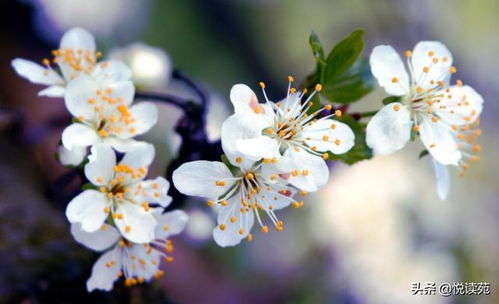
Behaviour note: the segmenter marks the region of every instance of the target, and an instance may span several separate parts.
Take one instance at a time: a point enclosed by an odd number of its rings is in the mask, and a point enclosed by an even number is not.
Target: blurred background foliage
[[[167,0],[5,0],[0,3],[0,191],[0,303],[7,303],[249,303],[498,303],[499,263],[499,222],[498,129],[499,62],[496,58],[499,41],[496,30],[499,26],[499,2],[495,0],[421,0],[348,0],[195,0],[189,1]],[[287,74],[301,81],[314,70],[316,63],[308,42],[312,30],[316,32],[327,50],[357,27],[365,29],[365,57],[375,45],[390,44],[400,51],[411,48],[420,40],[441,40],[452,51],[458,71],[456,77],[480,92],[486,101],[482,118],[482,160],[461,179],[455,171],[449,201],[438,201],[428,160],[417,160],[421,147],[416,142],[389,157],[379,157],[351,166],[333,165],[330,185],[307,200],[304,208],[281,211],[278,216],[287,223],[284,232],[267,234],[255,233],[254,242],[227,249],[218,248],[211,240],[212,213],[197,200],[188,201],[186,208],[192,218],[187,231],[175,239],[175,262],[164,266],[166,276],[159,281],[129,289],[118,283],[112,293],[86,293],[85,282],[96,256],[72,240],[63,211],[66,203],[78,190],[74,187],[63,191],[52,184],[66,171],[53,157],[62,129],[68,118],[61,101],[37,98],[37,88],[14,74],[8,62],[16,56],[40,61],[55,47],[61,34],[71,26],[84,26],[96,35],[103,52],[140,40],[169,52],[175,66],[203,84],[212,97],[208,128],[211,138],[217,139],[221,122],[232,110],[228,101],[228,92],[233,84],[243,82],[257,90],[258,81],[265,81],[270,99],[281,99],[287,87]],[[159,150],[153,174],[161,174],[176,151],[179,140],[171,130],[180,114],[176,109],[161,105],[161,121],[147,137]],[[491,282],[492,295],[487,296],[412,296],[411,283],[428,282]],[[359,112],[380,109],[385,94],[377,89],[352,107]],[[189,92],[172,81],[160,91]]]

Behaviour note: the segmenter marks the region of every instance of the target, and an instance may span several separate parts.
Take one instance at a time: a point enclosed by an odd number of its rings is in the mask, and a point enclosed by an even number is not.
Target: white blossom
[[[129,80],[131,77],[131,71],[123,62],[115,60],[110,60],[101,62],[97,62],[102,53],[96,51],[95,39],[89,32],[81,28],[72,28],[65,33],[61,39],[59,49],[52,51],[53,59],[51,60],[47,58],[43,59],[42,65],[23,59],[17,58],[12,61],[12,65],[16,72],[21,76],[36,84],[44,85],[49,87],[37,93],[41,96],[58,97],[63,97],[66,87],[70,81],[81,75],[88,75],[105,85],[110,83]]]
[[[66,210],[66,216],[71,223],[80,223],[83,230],[90,232],[98,231],[109,218],[113,220],[123,236],[131,242],[144,243],[152,240],[157,222],[153,214],[154,206],[158,205],[162,207],[168,206],[171,201],[171,197],[167,195],[169,184],[162,176],[152,180],[144,180],[149,166],[154,156],[154,149],[152,145],[145,144],[125,154],[122,160],[117,164],[115,153],[109,145],[102,143],[93,146],[89,158],[89,163],[85,165],[85,174],[87,178],[98,190],[89,189],[84,191],[73,199],[69,204]]]
[[[103,224],[101,228],[93,232],[89,232],[82,229],[80,224],[71,224],[71,232],[76,240],[87,247],[95,251],[104,252],[101,256],[95,263],[93,267],[91,276],[87,282],[87,290],[90,292],[97,289],[107,291],[111,290],[116,280],[122,277],[125,279],[125,286],[132,286],[152,279],[161,277],[164,273],[160,268],[161,258],[168,262],[173,261],[173,257],[170,255],[174,248],[172,242],[169,238],[183,231],[188,220],[187,214],[179,210],[162,214],[156,211],[154,214],[158,223],[154,231],[154,239],[149,242],[139,243],[134,243],[122,237],[116,228],[108,224]]]

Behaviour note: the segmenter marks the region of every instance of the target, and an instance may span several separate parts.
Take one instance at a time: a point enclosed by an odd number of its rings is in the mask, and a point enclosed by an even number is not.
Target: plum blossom
[[[155,153],[152,144],[145,144],[125,154],[122,160],[118,164],[115,153],[109,145],[104,143],[100,143],[93,146],[89,158],[89,163],[84,166],[85,175],[92,185],[99,188],[86,190],[74,198],[67,207],[66,215],[70,223],[80,223],[82,229],[88,232],[96,232],[107,220],[112,219],[122,235],[129,241],[139,243],[150,242],[154,236],[154,229],[157,223],[153,214],[154,206],[167,207],[172,199],[167,194],[169,183],[162,176],[152,180],[144,180],[149,166],[153,159]]]
[[[296,208],[301,207],[304,203],[294,198],[299,189],[300,195],[305,196],[308,191],[314,191],[328,179],[328,168],[322,166],[323,160],[302,150],[298,152],[289,150],[284,155],[279,162],[272,160],[254,161],[246,157],[235,149],[222,139],[222,143],[227,160],[231,163],[232,171],[225,163],[214,161],[196,161],[185,163],[175,170],[172,177],[175,187],[182,193],[186,195],[203,197],[208,199],[208,205],[213,206],[218,214],[218,226],[213,229],[213,236],[217,244],[223,247],[238,245],[244,237],[251,241],[253,237],[251,233],[255,218],[264,233],[268,233],[269,229],[262,216],[266,214],[271,224],[278,231],[283,229],[283,222],[277,218],[275,211],[291,205]],[[300,166],[296,166],[295,158],[301,158]],[[239,136],[236,130],[232,130],[235,136]]]
[[[481,148],[476,143],[476,137],[480,136],[479,122],[478,118],[482,110],[483,99],[475,90],[458,80],[455,85],[450,85],[451,74],[455,73],[456,69],[452,64],[452,55],[442,43],[434,41],[422,41],[417,44],[413,51],[406,51],[407,63],[407,71],[399,56],[391,46],[382,45],[374,48],[370,57],[371,69],[378,82],[389,95],[400,96],[400,102],[391,103],[382,108],[372,119],[367,126],[366,142],[373,149],[376,154],[389,154],[404,147],[411,137],[411,131],[419,135],[422,142],[432,157],[437,179],[438,194],[442,198],[447,197],[449,178],[445,166],[450,165],[460,166],[465,171],[469,166],[468,160],[476,160],[480,159],[472,152],[478,152]]]
[[[47,58],[43,59],[42,65],[23,59],[17,58],[12,61],[12,65],[15,71],[21,76],[36,84],[45,85],[49,87],[39,92],[38,95],[52,97],[63,97],[66,87],[70,81],[82,75],[88,75],[100,82],[104,85],[110,83],[129,80],[131,77],[131,71],[123,62],[115,60],[109,60],[101,62],[96,61],[103,55],[96,50],[95,39],[89,32],[81,28],[72,28],[65,33],[61,39],[59,49],[52,51],[53,59],[51,60]]]
[[[222,140],[250,159],[256,161],[262,158],[279,160],[284,153],[296,154],[290,158],[299,163],[305,157],[328,158],[328,152],[339,154],[345,153],[354,146],[354,134],[348,125],[331,118],[342,115],[340,110],[331,113],[332,105],[327,105],[309,114],[312,105],[309,101],[322,87],[318,84],[315,91],[311,93],[307,99],[302,102],[303,97],[306,92],[298,92],[291,86],[293,79],[290,75],[287,96],[283,101],[276,103],[270,101],[267,97],[264,83],[260,83],[265,97],[265,103],[259,103],[255,93],[247,85],[237,84],[231,89],[230,98],[235,110],[235,114],[225,121],[222,130]],[[226,138],[223,130],[240,130],[241,137]],[[325,161],[321,160],[322,166],[326,167]]]
[[[156,107],[153,103],[143,102],[132,105],[135,90],[132,81],[115,82],[104,86],[96,80],[87,75],[83,75],[69,83],[66,89],[65,102],[67,108],[74,118],[74,122],[63,131],[62,142],[66,149],[71,150],[75,147],[86,147],[99,142],[106,142],[119,151],[124,151],[138,143],[132,137],[148,132],[157,121],[158,112]]]
[[[110,291],[113,287],[115,281],[122,277],[125,279],[125,286],[132,286],[152,279],[161,277],[164,273],[159,267],[162,259],[168,262],[173,261],[173,257],[170,255],[174,248],[172,241],[168,239],[174,235],[181,233],[184,229],[188,220],[188,216],[185,212],[178,210],[166,213],[156,212],[154,213],[157,223],[154,232],[154,237],[152,241],[141,243],[134,243],[122,237],[116,228],[108,224],[103,224],[101,228],[93,232],[89,232],[82,229],[80,224],[71,224],[71,231],[74,237],[78,242],[95,251],[104,252],[101,256],[95,263],[93,267],[91,276],[87,281],[87,290],[90,292],[97,289],[98,290]]]

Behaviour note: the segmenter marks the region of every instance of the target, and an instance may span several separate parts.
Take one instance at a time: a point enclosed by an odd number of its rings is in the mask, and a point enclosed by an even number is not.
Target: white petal
[[[374,48],[370,56],[370,61],[371,71],[378,81],[379,85],[385,88],[386,92],[391,95],[400,96],[407,94],[409,91],[409,77],[402,61],[400,57],[392,47],[387,45],[381,45]]]
[[[65,89],[65,87],[64,86],[54,85],[43,90],[38,93],[38,96],[43,96],[55,98],[64,97]]]
[[[155,104],[147,102],[141,102],[130,107],[131,116],[135,121],[126,127],[124,131],[118,137],[127,138],[133,137],[145,133],[148,131],[156,124],[158,116],[158,110]]]
[[[163,207],[167,207],[172,201],[172,197],[167,195],[169,188],[169,182],[165,178],[161,177],[157,177],[156,179],[143,181],[134,184],[131,190],[132,193],[137,193],[134,198],[140,202],[157,203]]]
[[[306,125],[304,130],[300,134],[300,139],[305,141],[309,147],[316,147],[318,151],[324,152],[329,151],[335,154],[341,154],[350,150],[354,145],[355,135],[349,126],[344,123],[330,119],[326,119],[324,120],[319,120],[311,125]]]
[[[254,223],[254,215],[252,211],[241,213],[240,210],[240,195],[234,195],[229,201],[228,205],[221,207],[218,217],[218,226],[214,228],[213,235],[215,242],[222,247],[234,246],[240,243],[242,239],[246,238],[250,232]],[[223,231],[219,228],[221,224],[225,225],[225,229]],[[230,217],[235,217],[236,221],[232,222]]]
[[[437,190],[437,194],[441,200],[445,200],[447,199],[450,187],[450,178],[449,171],[447,167],[447,166],[441,164],[432,157],[431,160],[432,160],[432,164],[434,171]]]
[[[108,215],[104,210],[105,208],[109,206],[109,202],[103,193],[93,190],[86,190],[74,198],[68,205],[66,211],[66,215],[70,223],[79,223],[82,225],[82,229],[88,232],[93,232],[101,228]]]
[[[81,224],[71,224],[71,232],[76,241],[93,250],[97,251],[101,251],[105,250],[109,248],[113,245],[117,243],[121,236],[116,228],[108,224],[104,224],[102,229],[100,229],[94,232],[88,232],[81,229]]]
[[[274,139],[267,136],[259,136],[254,138],[248,139],[241,139],[236,142],[236,149],[241,153],[247,157],[251,159],[257,160],[261,158],[267,158],[271,159],[280,157],[279,149],[279,145],[278,141]]]
[[[130,69],[124,62],[117,60],[107,60],[97,64],[92,72],[92,76],[99,82],[110,83],[125,81],[130,80],[132,76],[132,73]]]
[[[444,165],[457,165],[461,157],[461,154],[457,147],[457,143],[455,140],[449,127],[440,121],[432,122],[431,119],[424,119],[420,125],[420,137],[426,148],[435,159],[437,161]]]
[[[243,84],[237,84],[232,87],[230,94],[230,98],[232,103],[234,107],[235,114],[250,115],[253,119],[255,124],[271,124],[274,118],[275,114],[271,106],[267,102],[263,103],[259,103],[258,99],[255,93],[247,86]]]
[[[410,135],[412,123],[409,109],[400,103],[392,103],[385,106],[377,113],[375,115],[367,125],[366,134],[366,142],[369,147],[372,148],[375,154],[385,155],[390,154],[404,147],[410,138]]]
[[[69,48],[75,50],[84,50],[95,51],[95,40],[91,33],[84,29],[76,27],[69,30],[65,32],[61,39],[60,44],[60,48],[63,49]]]
[[[137,144],[134,148],[127,151],[120,162],[120,163],[128,166],[136,170],[142,167],[142,168],[147,169],[152,162],[154,158],[155,154],[155,150],[154,145],[145,142],[141,142],[141,144]]]
[[[269,191],[265,188],[260,192],[256,196],[257,201],[260,203],[261,207],[265,210],[270,209],[267,211],[273,210],[277,210],[282,209],[289,206],[292,202],[296,201],[293,198],[296,193],[297,192],[295,188],[290,187],[282,185],[279,185],[279,190],[273,189]]]
[[[77,166],[82,163],[82,162],[85,158],[87,154],[87,150],[86,147],[76,147],[76,146],[71,150],[66,149],[62,144],[58,148],[58,154],[59,160],[63,166]]]
[[[254,125],[250,116],[239,114],[234,114],[225,120],[222,126],[221,137],[222,147],[229,161],[235,166],[245,169],[250,169],[258,158],[258,157],[247,156],[236,148],[237,142],[242,139],[249,139],[259,137],[261,136],[262,128]]]
[[[126,153],[134,150],[142,148],[144,145],[148,145],[149,143],[141,141],[138,141],[130,138],[126,139],[113,137],[107,137],[102,140],[102,141],[107,143],[112,146],[115,150],[122,153]]]
[[[11,63],[16,73],[32,82],[37,84],[48,85],[64,85],[64,81],[61,76],[52,69],[48,69],[38,64],[24,59],[16,58]]]
[[[130,202],[124,202],[118,206],[116,212],[123,215],[123,219],[116,219],[115,223],[121,234],[127,239],[132,242],[141,244],[151,242],[154,238],[154,230],[157,223],[156,219],[151,211],[145,211],[143,207],[138,204],[134,204]]]
[[[439,81],[443,81],[447,84],[450,79],[450,69],[453,59],[451,54],[445,45],[437,41],[420,41],[415,47],[411,58],[413,71],[414,71],[414,77],[416,85],[426,89],[426,88],[435,87],[435,84],[431,84],[431,80],[435,83]],[[438,59],[437,63],[433,62],[434,58]],[[423,71],[428,67],[428,72]],[[448,58],[445,61],[444,58]]]
[[[92,269],[92,273],[86,284],[88,292],[90,292],[96,289],[100,290],[109,291],[113,288],[113,284],[118,278],[118,274],[121,270],[121,253],[118,247],[117,247],[105,253],[97,260]],[[106,266],[109,262],[113,263],[111,267]]]
[[[150,251],[148,248],[142,245],[135,245],[128,250],[130,256],[135,256],[135,259],[128,258],[124,260],[123,267],[127,270],[129,277],[140,278],[138,277],[144,278],[145,281],[148,281],[153,278],[154,274],[158,271],[160,265],[161,259],[161,255],[159,251],[155,250]],[[141,260],[145,261],[147,263],[136,263]]]
[[[201,161],[194,161],[183,164],[173,172],[173,182],[178,191],[186,195],[203,197],[208,198],[217,198],[229,190],[234,184],[233,175],[223,162]],[[217,186],[217,181],[224,181],[224,186]]]
[[[329,171],[326,162],[320,157],[311,154],[302,149],[298,151],[290,147],[285,153],[281,159],[277,163],[277,168],[282,168],[284,173],[288,173],[288,183],[303,191],[312,192],[316,191],[327,183],[329,179]],[[289,173],[294,172],[296,176]]]
[[[65,148],[70,150],[76,147],[86,147],[98,142],[99,142],[99,137],[95,130],[86,125],[79,123],[73,123],[64,130],[62,134],[62,142]]]
[[[440,99],[440,102],[435,104],[434,111],[433,113],[446,122],[451,125],[461,126],[467,124],[473,123],[480,115],[483,109],[483,98],[472,88],[468,86],[453,86],[449,88],[449,93],[443,90],[435,93],[437,95],[442,94],[444,97]]]
[[[174,235],[181,233],[184,229],[188,221],[188,215],[184,211],[178,210],[174,210],[176,211],[167,212],[158,216],[157,218],[158,224],[155,230],[155,239],[160,239],[165,240]]]
[[[65,92],[65,104],[69,112],[75,117],[82,117],[86,119],[92,118],[96,115],[95,112],[95,106],[87,102],[91,99],[96,99],[96,93],[99,88],[99,84],[90,77],[86,75],[83,75],[69,82]]]
[[[91,147],[91,153],[88,158],[89,162],[85,166],[84,170],[85,174],[89,181],[95,185],[102,186],[109,185],[114,175],[114,169],[113,169],[116,164],[116,157],[115,153],[109,145],[104,143],[97,143]]]

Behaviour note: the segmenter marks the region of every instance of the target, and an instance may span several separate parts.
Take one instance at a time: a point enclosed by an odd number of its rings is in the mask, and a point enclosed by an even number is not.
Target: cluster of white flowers
[[[162,212],[171,202],[171,197],[167,195],[169,184],[162,176],[152,180],[144,180],[155,153],[153,145],[133,139],[137,135],[146,133],[157,122],[157,109],[154,104],[145,102],[132,105],[135,92],[130,69],[123,62],[115,60],[97,61],[102,54],[96,51],[94,37],[84,29],[74,28],[63,34],[59,50],[53,50],[53,60],[43,59],[43,66],[23,59],[14,59],[12,64],[17,73],[34,83],[50,86],[42,91],[38,95],[64,98],[66,108],[73,117],[73,123],[62,132],[62,145],[59,149],[61,162],[66,165],[78,166],[87,158],[87,148],[91,151],[84,168],[85,175],[91,186],[73,199],[66,208],[66,216],[72,225],[71,232],[77,241],[96,251],[106,251],[95,264],[87,285],[89,292],[95,289],[110,290],[117,278],[124,276],[126,285],[131,286],[161,276],[163,272],[159,270],[161,258],[172,262],[172,257],[167,254],[174,249],[169,237],[182,231],[188,219],[184,211]],[[125,154],[118,163],[115,150]]]
[[[289,77],[288,93],[285,99],[276,103],[267,99],[264,83],[260,83],[265,97],[265,103],[259,103],[255,93],[246,85],[238,84],[233,87],[229,96],[236,112],[223,123],[221,137],[223,150],[228,163],[204,161],[194,161],[182,165],[173,174],[173,182],[178,190],[187,195],[204,197],[208,199],[208,205],[215,207],[218,214],[218,225],[213,232],[214,239],[221,247],[238,245],[244,238],[252,239],[251,231],[255,218],[265,234],[270,228],[261,216],[267,213],[269,224],[279,231],[283,229],[283,222],[277,218],[275,211],[291,205],[296,208],[301,207],[304,203],[297,198],[298,192],[302,196],[317,190],[328,182],[329,172],[325,161],[329,156],[328,152],[339,154],[347,152],[354,146],[354,134],[348,125],[333,119],[334,115],[341,116],[340,110],[331,113],[332,107],[328,105],[309,114],[312,104],[310,100],[322,86],[317,84],[315,91],[302,101],[305,92],[297,92],[292,86],[293,78]]]
[[[389,154],[402,148],[411,139],[411,134],[419,134],[420,139],[431,156],[437,181],[437,191],[441,199],[446,199],[449,189],[449,176],[446,166],[451,165],[460,166],[464,172],[469,166],[469,160],[477,162],[480,158],[472,153],[480,151],[480,146],[476,143],[476,139],[481,133],[479,127],[479,116],[482,110],[483,99],[475,90],[458,80],[454,86],[450,84],[451,74],[455,73],[456,69],[452,64],[453,58],[446,46],[439,42],[431,41],[422,41],[417,44],[413,51],[406,51],[408,74],[400,57],[392,47],[385,45],[378,46],[373,49],[370,59],[372,73],[388,94],[395,96],[400,96],[400,102],[391,103],[382,108],[372,119],[367,126],[366,143],[378,154]]]
[[[188,219],[184,211],[162,212],[173,200],[168,194],[169,184],[162,176],[152,180],[144,179],[155,154],[153,145],[133,138],[149,131],[157,121],[158,113],[154,103],[134,103],[135,89],[130,68],[120,60],[97,61],[103,55],[96,51],[94,36],[80,28],[73,28],[63,35],[59,50],[53,50],[53,60],[45,59],[41,65],[22,59],[14,59],[12,64],[17,73],[34,83],[49,86],[38,95],[64,98],[66,108],[73,117],[73,123],[63,130],[58,158],[64,165],[81,166],[90,184],[67,205],[66,215],[71,225],[71,231],[76,240],[91,249],[104,252],[95,265],[86,286],[90,292],[95,289],[110,290],[118,278],[124,276],[126,285],[130,286],[161,276],[160,260],[172,261],[173,246],[168,237],[182,232]],[[218,215],[218,224],[213,231],[214,240],[222,247],[238,245],[243,239],[253,240],[252,229],[255,219],[264,234],[272,227],[281,232],[285,224],[276,216],[276,210],[291,206],[298,208],[304,205],[302,197],[321,188],[329,181],[329,171],[326,161],[331,155],[347,153],[355,145],[355,134],[349,126],[335,118],[343,115],[329,104],[317,109],[311,100],[323,87],[318,83],[313,92],[297,91],[293,86],[294,79],[290,75],[286,98],[277,102],[268,100],[264,82],[260,83],[265,99],[262,103],[248,86],[236,83],[231,90],[230,97],[235,113],[222,123],[221,142],[224,153],[222,162],[200,160],[184,163],[173,172],[173,183],[182,194],[206,198]],[[402,61],[392,47],[383,45],[375,48],[370,57],[372,73],[388,94],[398,97],[397,101],[384,106],[367,124],[366,143],[377,154],[389,154],[402,148],[412,138],[419,135],[432,160],[436,173],[439,197],[445,198],[449,190],[449,176],[446,166],[455,165],[465,170],[469,167],[468,160],[480,160],[474,153],[481,150],[475,139],[480,135],[479,121],[483,100],[478,93],[458,80],[455,85],[450,85],[450,76],[457,71],[452,65],[452,55],[442,43],[425,41],[418,43],[413,51],[406,51],[408,73]],[[156,66],[157,70],[144,72],[134,78],[143,87],[153,86],[151,78],[169,79],[171,63],[163,57],[164,66],[158,68],[156,61],[143,54],[134,60],[134,65]],[[156,53],[160,50],[134,45],[141,50]],[[119,161],[115,151],[125,154]]]

